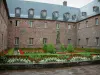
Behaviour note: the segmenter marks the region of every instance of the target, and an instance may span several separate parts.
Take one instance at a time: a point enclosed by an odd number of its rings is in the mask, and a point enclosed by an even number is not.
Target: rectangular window
[[[2,46],[3,44],[3,33],[2,35]]]
[[[33,45],[33,38],[29,38],[29,45]]]
[[[12,21],[10,21],[10,24],[12,24]]]
[[[78,39],[78,45],[80,45],[80,39]]]
[[[80,24],[79,22],[78,29],[80,29]]]
[[[73,25],[73,28],[75,28],[75,25]]]
[[[69,23],[68,25],[68,29],[71,29],[71,25]]]
[[[96,37],[96,45],[99,46],[99,37]]]
[[[20,23],[17,19],[16,21],[16,26],[19,26],[19,22]]]
[[[70,44],[71,43],[71,39],[68,39],[68,44]]]
[[[95,24],[98,25],[99,25],[99,22],[97,17],[95,20]]]
[[[82,16],[87,16],[87,13],[86,12],[82,12]]]
[[[99,12],[99,7],[97,6],[93,6],[93,12]]]
[[[45,28],[47,28],[47,22],[45,22],[44,27]]]
[[[15,45],[19,45],[19,37],[15,37]]]
[[[60,29],[60,27],[58,23],[56,25],[56,29]]]
[[[86,45],[88,45],[89,38],[86,38]]]
[[[88,21],[86,21],[86,27],[88,27]]]
[[[47,42],[47,38],[43,38],[43,44],[46,44]]]
[[[16,14],[20,14],[20,9],[16,9]]]
[[[33,21],[29,21],[29,25],[31,26],[28,27],[32,27],[33,25]]]

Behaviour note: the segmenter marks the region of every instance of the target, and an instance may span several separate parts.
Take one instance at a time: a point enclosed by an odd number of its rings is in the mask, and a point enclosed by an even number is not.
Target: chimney
[[[64,1],[63,4],[63,6],[67,6],[67,1]]]

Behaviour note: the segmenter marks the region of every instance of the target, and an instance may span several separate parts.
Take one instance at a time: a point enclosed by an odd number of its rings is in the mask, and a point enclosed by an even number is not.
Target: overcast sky
[[[46,3],[55,4],[62,5],[63,3],[63,1],[67,1],[67,5],[73,7],[78,7],[79,8],[91,2],[92,1],[94,0],[24,0],[26,1],[30,1],[41,2]]]

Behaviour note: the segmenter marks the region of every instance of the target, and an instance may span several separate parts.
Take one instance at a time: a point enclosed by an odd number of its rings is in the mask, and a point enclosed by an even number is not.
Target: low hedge
[[[93,52],[100,53],[100,49],[90,48],[75,48],[75,50],[83,50],[87,52]]]
[[[43,48],[20,48],[18,49],[25,50],[39,50]]]

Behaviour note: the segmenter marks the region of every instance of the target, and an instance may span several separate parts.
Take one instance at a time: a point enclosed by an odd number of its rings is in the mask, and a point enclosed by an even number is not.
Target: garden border
[[[80,66],[93,65],[100,64],[100,60],[97,60],[93,61],[87,61],[77,62],[63,63],[54,63],[54,62],[43,64],[18,64],[20,63],[16,64],[18,63],[14,64],[0,64],[0,70],[16,70],[29,69],[36,69],[49,68],[55,68],[68,67]]]

